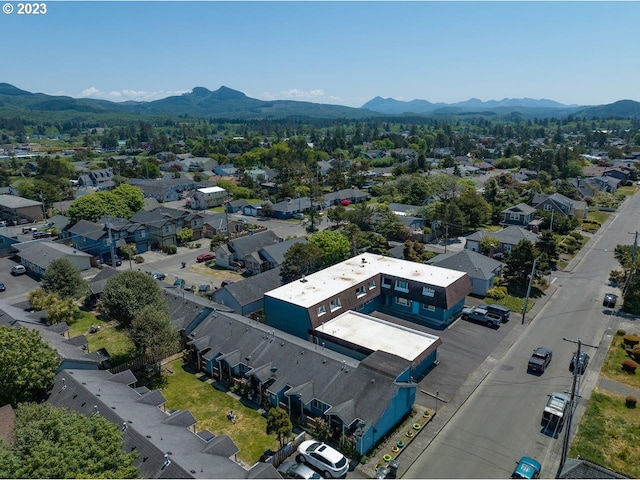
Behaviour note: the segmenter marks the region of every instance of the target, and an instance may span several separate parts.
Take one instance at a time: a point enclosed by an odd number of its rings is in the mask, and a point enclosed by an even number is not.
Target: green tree
[[[314,234],[309,239],[309,243],[310,243],[318,247],[322,253],[322,264],[324,268],[338,263],[349,258],[351,250],[349,241],[344,235],[337,231],[325,230]]]
[[[52,382],[56,371],[60,364],[59,354],[43,340],[37,330],[30,330],[25,327],[0,326],[0,405],[10,404],[15,407],[18,403],[32,400],[36,396],[45,390]]]
[[[28,294],[28,298],[31,306],[34,310],[39,311],[44,311],[58,298],[56,294],[51,292],[46,292],[41,288],[30,291]]]
[[[281,276],[283,283],[288,283],[318,271],[322,266],[323,251],[316,245],[311,243],[294,243],[287,251],[284,255],[284,260],[281,266]]]
[[[373,208],[364,203],[358,203],[349,210],[347,212],[347,220],[352,223],[358,226],[361,230],[365,231],[372,230],[372,220],[374,212]]]
[[[558,245],[554,235],[551,231],[545,230],[540,236],[535,246],[537,252],[544,257],[550,268],[555,269],[559,256]]]
[[[129,184],[121,184],[112,191],[114,195],[123,199],[130,214],[124,218],[128,218],[140,210],[144,209],[144,194],[140,188]]]
[[[47,268],[41,283],[43,291],[55,293],[62,299],[79,299],[88,293],[88,282],[82,278],[80,271],[68,258],[60,258],[52,261]]]
[[[82,315],[82,314],[78,306],[72,298],[60,299],[54,296],[54,301],[46,308],[47,314],[47,319],[50,324],[57,324],[65,322],[70,325],[76,322]]]
[[[105,216],[129,218],[144,207],[144,196],[140,188],[127,184],[123,184],[111,191],[99,191],[76,199],[70,206],[68,212],[69,219],[74,223],[81,219],[89,220],[94,222]]]
[[[268,201],[266,201],[261,204],[261,216],[263,217],[270,218],[272,217],[274,212],[272,203]]]
[[[133,464],[138,452],[124,453],[124,443],[118,426],[110,422],[100,415],[87,416],[48,404],[27,403],[19,406],[16,411],[15,444],[13,452],[15,461],[12,465],[14,469],[10,478],[137,478],[139,471]]]
[[[275,434],[282,448],[285,445],[286,441],[291,433],[293,428],[291,421],[286,411],[279,407],[275,407],[269,410],[267,418],[266,432],[268,435]]]
[[[533,244],[529,241],[525,240],[521,240],[515,247],[513,247],[505,262],[504,277],[508,280],[519,286],[524,286],[528,284],[536,254]],[[534,278],[539,278],[540,269],[536,269],[534,273]]]
[[[346,220],[347,216],[347,211],[345,207],[341,205],[338,205],[329,209],[327,213],[327,217],[330,221],[335,223],[336,227]]]
[[[464,190],[455,201],[455,203],[460,209],[465,216],[465,224],[474,229],[488,222],[491,218],[492,208],[482,195],[475,190]]]
[[[390,240],[403,241],[407,240],[410,235],[410,231],[401,221],[399,217],[386,206],[381,206],[375,209],[378,219],[375,225],[375,231]]]
[[[190,228],[182,228],[177,234],[177,239],[180,244],[183,244],[192,240],[193,236],[193,230]]]
[[[139,271],[124,271],[109,279],[99,302],[99,308],[102,314],[109,320],[118,320],[125,328],[131,324],[139,312],[147,305],[154,305],[161,306],[166,305],[166,301],[159,286],[151,276]]]
[[[143,355],[147,354],[157,359],[160,359],[169,354],[175,353],[179,347],[179,336],[177,330],[173,325],[166,306],[150,304],[143,307],[136,315],[129,329],[129,335],[136,349],[137,355]]]
[[[480,247],[480,251],[483,255],[487,255],[491,253],[495,253],[500,245],[500,241],[496,238],[491,236],[485,236],[479,241]]]

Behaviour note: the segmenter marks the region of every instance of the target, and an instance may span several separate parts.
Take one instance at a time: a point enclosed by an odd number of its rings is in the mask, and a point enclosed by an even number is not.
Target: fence
[[[292,441],[288,443],[282,448],[273,454],[265,460],[268,463],[270,463],[276,468],[286,460],[292,453],[296,451],[297,447],[305,440],[305,432],[302,432],[295,437]]]
[[[174,352],[165,354],[159,358],[157,356],[149,354],[134,358],[134,359],[111,368],[108,370],[113,374],[119,373],[123,371],[130,370],[133,372],[138,372],[147,368],[148,365],[154,365],[158,362],[178,354],[182,352],[181,347]]]

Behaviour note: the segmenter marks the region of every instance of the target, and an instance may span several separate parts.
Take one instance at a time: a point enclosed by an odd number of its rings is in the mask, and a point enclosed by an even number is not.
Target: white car
[[[296,458],[299,463],[307,463],[320,471],[325,478],[337,478],[344,477],[348,471],[349,467],[349,461],[345,456],[333,448],[324,443],[312,440],[308,440],[300,444],[297,450],[298,454]]]

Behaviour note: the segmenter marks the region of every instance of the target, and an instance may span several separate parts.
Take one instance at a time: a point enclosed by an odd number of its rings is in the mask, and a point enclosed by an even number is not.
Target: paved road
[[[557,290],[535,318],[517,339],[506,339],[506,354],[490,356],[483,366],[489,373],[474,392],[462,387],[457,395],[466,396],[457,412],[446,411],[449,405],[443,407],[441,414],[454,416],[432,439],[423,452],[404,474],[405,478],[506,478],[513,470],[516,461],[523,455],[533,456],[543,463],[542,477],[554,477],[559,463],[563,431],[556,439],[554,434],[543,429],[540,422],[542,410],[550,392],[570,390],[572,377],[567,367],[576,345],[563,341],[563,337],[603,346],[599,352],[590,351],[593,360],[581,382],[581,399],[577,408],[573,431],[578,424],[585,405],[598,378],[598,372],[610,339],[605,333],[607,327],[615,318],[601,304],[604,293],[612,290],[607,284],[609,271],[618,267],[612,252],[617,244],[630,244],[634,239],[628,233],[640,229],[640,196],[635,196],[624,204],[621,210],[591,240],[566,271],[552,276],[552,281]],[[554,352],[552,364],[542,376],[526,374],[526,364],[531,351],[538,346],[550,347]]]

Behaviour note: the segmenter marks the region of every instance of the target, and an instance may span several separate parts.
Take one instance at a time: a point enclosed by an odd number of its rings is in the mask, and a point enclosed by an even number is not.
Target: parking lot
[[[6,291],[0,293],[0,299],[14,303],[19,301],[26,300],[28,292],[39,287],[38,281],[27,274],[16,276],[12,276],[10,272],[12,267],[20,263],[7,257],[5,257],[0,259],[0,282],[5,283]]]
[[[433,409],[436,404],[435,396],[444,401],[450,400],[459,389],[464,386],[467,379],[479,365],[483,363],[490,354],[507,335],[518,321],[517,316],[512,311],[510,321],[502,324],[497,330],[483,325],[459,319],[444,330],[437,330],[420,325],[380,312],[374,312],[372,316],[437,336],[441,338],[442,344],[438,349],[439,353],[438,364],[422,378],[418,379],[419,385],[416,394],[416,404]]]

